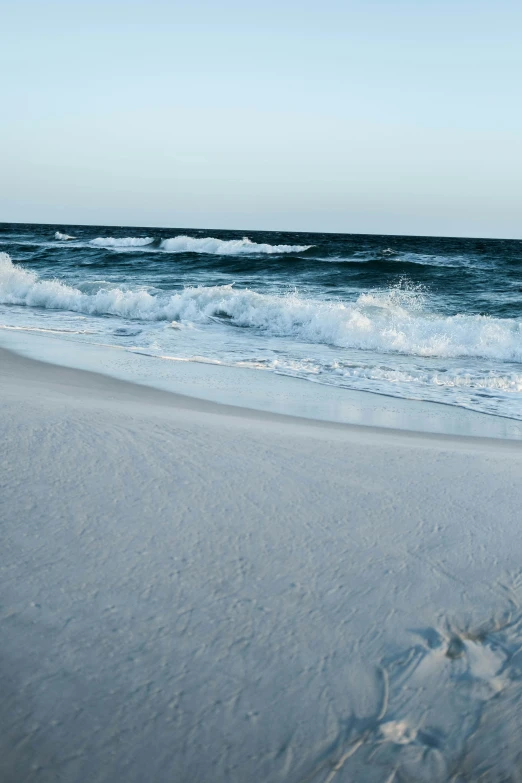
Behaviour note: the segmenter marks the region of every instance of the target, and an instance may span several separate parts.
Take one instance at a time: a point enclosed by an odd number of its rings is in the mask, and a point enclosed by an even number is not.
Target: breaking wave
[[[223,240],[212,237],[197,238],[183,235],[161,241],[160,247],[164,250],[174,253],[198,253],[218,255],[241,255],[264,254],[275,254],[297,252],[304,252],[313,246],[289,245],[273,245],[265,243],[254,243],[247,236],[239,240]]]
[[[75,237],[59,231],[56,231],[54,237],[56,240],[60,240],[64,241],[69,240],[73,240],[76,238]]]
[[[97,237],[99,238],[92,239],[89,244],[98,247],[105,247],[109,248],[114,247],[136,247],[145,246],[154,243],[154,238],[150,237],[127,237],[123,238],[105,237]]]
[[[143,288],[129,289],[113,287],[106,283],[89,284],[88,291],[69,286],[58,280],[41,280],[36,273],[25,270],[13,263],[6,253],[0,255],[0,303],[22,305],[94,315],[112,315],[137,320],[229,325],[260,330],[269,335],[293,338],[297,340],[334,346],[429,357],[478,357],[503,361],[522,362],[522,321],[478,315],[445,316],[427,311],[423,295],[417,291],[398,288],[360,295],[355,302],[327,301],[292,295],[260,294],[248,289],[235,289],[231,285],[187,288],[178,292],[151,292]]]

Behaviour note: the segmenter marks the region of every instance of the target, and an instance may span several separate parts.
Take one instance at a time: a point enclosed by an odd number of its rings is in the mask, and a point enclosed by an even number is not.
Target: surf
[[[108,237],[98,237],[90,240],[89,244],[95,247],[110,248],[117,248],[140,247],[150,245],[155,241],[153,237],[126,237],[122,238]]]
[[[285,294],[266,294],[231,285],[186,287],[178,291],[161,291],[144,287],[124,287],[104,281],[90,282],[85,290],[67,284],[59,279],[43,280],[35,273],[13,263],[6,253],[0,255],[0,302],[4,304],[60,310],[102,316],[112,315],[134,320],[182,322],[204,326],[214,322],[257,331],[266,335],[337,347],[427,357],[472,357],[522,363],[522,319],[503,319],[485,315],[462,315],[447,316],[428,310],[425,296],[421,290],[397,287],[388,290],[362,293],[354,301],[326,300],[303,296],[296,292]]]
[[[313,245],[288,245],[284,244],[272,245],[268,243],[257,243],[252,241],[247,237],[231,240],[224,240],[212,237],[197,238],[183,235],[163,240],[160,244],[161,249],[173,253],[197,253],[215,255],[245,255],[268,254],[280,254],[298,252],[304,252],[310,249]]]

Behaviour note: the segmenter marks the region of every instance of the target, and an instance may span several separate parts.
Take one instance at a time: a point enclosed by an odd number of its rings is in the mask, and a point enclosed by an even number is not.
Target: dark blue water
[[[158,356],[209,360],[295,375],[318,382],[400,396],[432,400],[522,419],[522,242],[511,240],[465,239],[274,232],[1,224],[0,232],[0,316],[1,326],[45,330],[77,340],[109,344]]]

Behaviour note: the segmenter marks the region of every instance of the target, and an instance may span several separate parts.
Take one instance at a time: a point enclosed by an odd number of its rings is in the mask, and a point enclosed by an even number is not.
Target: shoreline
[[[77,396],[78,407],[89,406],[89,395],[84,392],[92,386],[98,394],[103,389],[103,407],[124,412],[126,408],[137,404],[143,406],[147,414],[167,416],[174,411],[193,417],[202,417],[235,421],[246,426],[269,426],[308,435],[317,435],[340,440],[355,438],[360,441],[368,440],[377,443],[430,446],[460,450],[512,451],[522,457],[522,446],[513,438],[471,436],[442,432],[434,432],[319,419],[219,402],[176,391],[166,390],[99,372],[30,358],[10,349],[0,346],[0,365],[4,371],[4,378],[0,373],[0,383],[7,389],[10,384],[9,375],[16,375],[16,384],[27,381],[33,388],[38,384],[58,395],[58,399],[64,395]]]
[[[219,404],[27,358],[0,349],[0,435],[2,442],[0,512],[3,522],[0,618],[5,629],[1,672],[0,767],[5,781],[40,783],[123,780],[139,783],[147,776],[157,783],[244,783],[245,779],[274,783],[325,783],[334,768],[340,783],[356,780],[380,783],[395,772],[400,779],[439,783],[492,770],[487,780],[498,783],[519,765],[522,695],[518,655],[522,641],[522,541],[519,535],[521,448],[515,441],[421,433],[303,419]]]
[[[396,430],[472,437],[522,440],[522,421],[479,412],[443,403],[403,398],[333,386],[258,369],[235,367],[209,362],[153,356],[115,346],[87,343],[68,338],[64,335],[51,335],[3,326],[0,330],[0,346],[26,357],[60,366],[99,373],[128,382],[224,405],[312,420]]]

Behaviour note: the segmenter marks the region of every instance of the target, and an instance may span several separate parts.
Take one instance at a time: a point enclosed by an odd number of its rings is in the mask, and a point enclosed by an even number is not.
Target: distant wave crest
[[[114,247],[134,247],[145,246],[153,243],[155,238],[149,237],[127,237],[123,238],[105,237],[97,237],[99,238],[92,239],[89,244],[98,247],[105,247],[109,248]]]
[[[13,263],[7,254],[0,253],[0,303],[33,306],[96,315],[113,315],[136,320],[183,322],[198,324],[218,323],[261,330],[270,335],[292,337],[297,340],[353,348],[422,356],[445,357],[473,356],[504,361],[522,362],[522,322],[515,319],[501,319],[478,315],[445,316],[427,311],[422,294],[417,291],[398,288],[360,295],[355,302],[331,302],[292,295],[260,294],[248,289],[235,289],[231,285],[188,288],[178,292],[151,293],[143,289],[123,289],[103,283],[84,291],[67,285],[59,280],[41,280],[36,273],[27,271]]]
[[[74,240],[75,238],[74,236],[63,233],[59,231],[56,231],[54,237],[57,240],[65,241],[70,240]]]
[[[265,243],[254,243],[247,237],[235,240],[223,240],[212,237],[197,238],[183,235],[161,241],[160,247],[164,250],[174,253],[197,253],[219,255],[243,255],[266,254],[276,254],[298,252],[303,252],[310,249],[311,245],[306,246],[298,245],[273,245]]]
[[[255,243],[247,237],[231,240],[223,240],[212,237],[203,237],[199,238],[184,235],[180,235],[175,237],[163,240],[159,244],[160,250],[172,253],[191,253],[232,256],[237,255],[281,254],[296,252],[302,252],[307,250],[312,246],[294,245],[272,245],[265,243]],[[90,246],[105,248],[140,248],[154,244],[156,240],[152,237],[97,237],[89,242]]]

